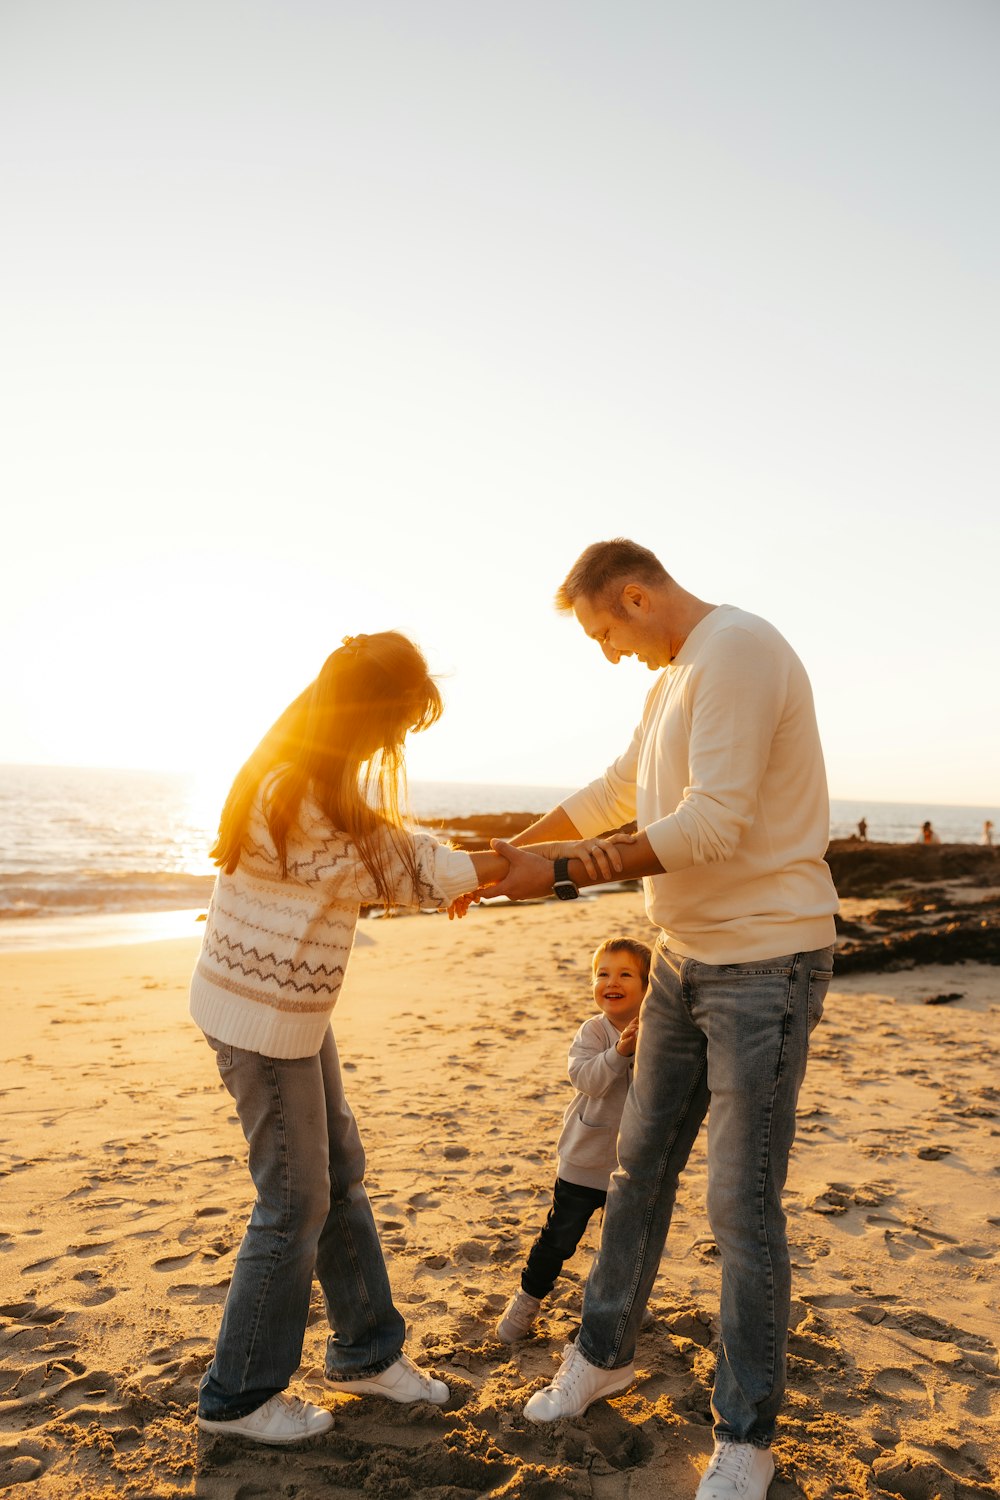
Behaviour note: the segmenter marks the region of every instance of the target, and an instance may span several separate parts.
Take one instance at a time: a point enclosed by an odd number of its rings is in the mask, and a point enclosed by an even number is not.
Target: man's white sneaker
[[[764,1500],[774,1472],[774,1464],[770,1449],[758,1447],[748,1443],[717,1441],[711,1460],[696,1493],[696,1500]]]
[[[197,1426],[210,1433],[242,1436],[264,1444],[281,1445],[297,1442],[327,1431],[333,1424],[334,1418],[330,1411],[283,1392],[275,1395],[261,1406],[243,1417],[224,1421],[212,1420],[197,1416]]]
[[[445,1383],[428,1375],[417,1367],[404,1353],[391,1365],[377,1375],[354,1379],[338,1379],[328,1376],[325,1383],[333,1389],[355,1395],[370,1394],[378,1395],[397,1402],[406,1403],[423,1400],[442,1406],[449,1400],[450,1390]]]
[[[625,1389],[635,1378],[634,1366],[630,1365],[612,1370],[603,1369],[590,1363],[575,1344],[566,1344],[563,1363],[551,1384],[534,1394],[524,1408],[524,1415],[533,1421],[548,1422],[565,1417],[575,1417],[583,1414],[592,1402]]]
[[[528,1334],[539,1312],[541,1300],[532,1296],[520,1288],[511,1298],[496,1326],[496,1337],[505,1344],[512,1344]]]

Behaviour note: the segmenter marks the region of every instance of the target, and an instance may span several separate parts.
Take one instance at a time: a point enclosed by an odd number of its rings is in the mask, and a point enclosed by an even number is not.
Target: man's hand
[[[604,839],[587,839],[556,841],[526,846],[529,850],[552,860],[562,857],[579,859],[586,869],[588,879],[595,884],[616,880],[622,870],[622,859],[616,845],[622,843],[633,843],[636,837],[631,834],[616,834]]]
[[[508,842],[498,839],[491,839],[491,849],[507,861],[509,866],[507,875],[496,884],[489,887],[488,896],[505,896],[512,901],[536,898],[550,894],[553,888],[554,870],[552,861],[533,852],[518,848]]]
[[[622,1030],[615,1049],[621,1056],[629,1056],[634,1055],[636,1048],[639,1024],[639,1020],[636,1016]]]

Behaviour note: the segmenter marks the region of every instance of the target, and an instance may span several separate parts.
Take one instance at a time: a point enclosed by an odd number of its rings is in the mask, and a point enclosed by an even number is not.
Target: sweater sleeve
[[[402,830],[395,836],[412,844],[414,852],[415,882],[395,843],[387,837],[385,848],[385,862],[394,898],[400,906],[446,909],[457,896],[475,888],[477,881],[474,863],[469,855],[439,842],[430,834]],[[317,818],[303,830],[305,836],[301,844],[289,849],[289,876],[306,884],[321,886],[328,899],[366,904],[377,904],[381,898],[355,844],[343,834],[326,832]]]
[[[577,1091],[590,1097],[599,1098],[607,1094],[616,1082],[627,1073],[632,1058],[618,1054],[615,1045],[608,1047],[605,1032],[599,1021],[592,1018],[581,1026],[571,1046],[568,1062],[569,1079]]]
[[[674,812],[645,826],[644,832],[666,872],[730,859],[754,820],[761,780],[768,766],[772,743],[786,702],[787,668],[767,645],[741,626],[719,634],[689,682],[690,732],[688,754],[688,784]]]

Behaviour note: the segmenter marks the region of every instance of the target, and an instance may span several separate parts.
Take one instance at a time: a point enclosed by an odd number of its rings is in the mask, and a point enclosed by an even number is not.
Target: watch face
[[[579,893],[577,887],[570,880],[560,881],[555,883],[553,889],[558,898],[562,900],[569,900],[576,899]]]

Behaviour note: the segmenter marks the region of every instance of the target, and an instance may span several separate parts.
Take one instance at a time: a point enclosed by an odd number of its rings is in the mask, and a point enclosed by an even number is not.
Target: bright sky
[[[637,662],[614,668],[549,601],[570,564],[589,541],[624,533],[652,548],[687,589],[767,615],[803,656],[815,688],[833,796],[994,804],[1000,800],[998,429],[1000,213],[1000,9],[984,0],[729,0],[509,0],[491,6],[460,0],[7,0],[0,12],[0,182],[5,222],[0,283],[3,535],[0,760],[232,770],[344,633],[396,626],[413,634],[445,677],[446,718],[411,747],[413,778],[571,785],[590,779],[626,746],[651,678]]]

